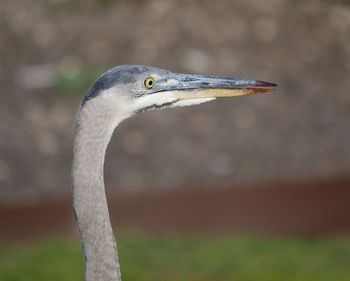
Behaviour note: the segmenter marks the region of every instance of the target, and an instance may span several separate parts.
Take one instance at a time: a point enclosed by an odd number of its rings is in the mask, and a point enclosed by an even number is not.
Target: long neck
[[[90,112],[81,110],[78,116],[76,128],[72,174],[73,202],[76,218],[85,255],[86,269],[85,277],[86,281],[112,281],[121,280],[121,276],[116,243],[110,221],[105,192],[103,174],[104,161],[106,149],[114,129],[118,123],[115,117],[111,118],[99,112]]]

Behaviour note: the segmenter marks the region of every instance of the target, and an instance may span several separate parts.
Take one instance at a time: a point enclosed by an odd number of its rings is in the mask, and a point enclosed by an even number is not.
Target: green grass
[[[234,280],[241,281],[333,281],[350,281],[350,240],[342,239],[318,239],[312,240],[223,237],[201,237],[190,236],[161,238],[146,236],[125,235],[123,234],[118,244],[122,270],[123,281],[153,281],[157,280],[168,281],[207,281],[211,280],[224,281]],[[60,240],[46,240],[32,243],[28,245],[14,245],[10,246],[0,245],[0,281],[24,280],[29,281],[51,280],[83,280],[84,267],[81,247],[79,243]]]

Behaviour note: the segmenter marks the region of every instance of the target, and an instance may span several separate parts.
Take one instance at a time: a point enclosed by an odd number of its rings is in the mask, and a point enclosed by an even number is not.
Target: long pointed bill
[[[178,100],[191,99],[196,99],[224,97],[233,97],[246,95],[266,93],[274,90],[278,86],[273,83],[254,80],[235,78],[212,76],[196,75],[178,74],[174,73],[171,76],[164,80],[159,82],[160,91],[172,91]]]

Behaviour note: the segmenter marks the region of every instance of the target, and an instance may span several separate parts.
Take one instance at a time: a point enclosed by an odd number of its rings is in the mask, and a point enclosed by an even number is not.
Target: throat
[[[114,124],[105,124],[101,123],[103,120],[94,119],[87,123],[81,113],[78,117],[76,130],[72,174],[73,204],[82,244],[84,251],[86,266],[86,272],[85,277],[86,281],[101,280],[110,281],[121,280],[121,277],[116,243],[110,221],[105,191],[103,176],[103,169],[106,149],[114,129]]]

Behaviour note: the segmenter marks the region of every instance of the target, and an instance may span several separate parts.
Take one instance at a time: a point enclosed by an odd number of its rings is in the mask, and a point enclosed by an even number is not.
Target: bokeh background
[[[278,90],[270,94],[219,100],[196,107],[144,113],[119,125],[109,146],[105,172],[105,179],[113,224],[120,230],[121,261],[125,260],[124,280],[350,280],[349,267],[350,197],[350,6],[348,1],[239,0],[235,1],[113,0],[2,0],[0,10],[0,242],[0,280],[82,280],[83,265],[70,200],[70,174],[75,114],[82,98],[92,82],[108,68],[123,64],[147,64],[178,72],[243,77],[279,83]]]

